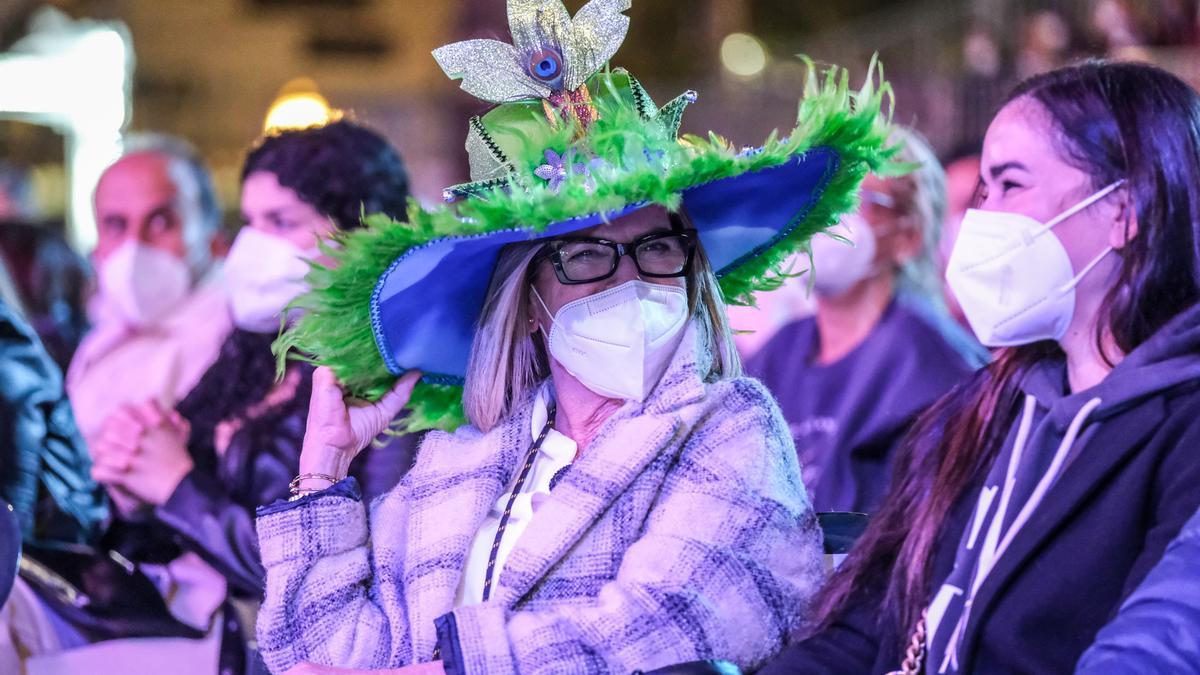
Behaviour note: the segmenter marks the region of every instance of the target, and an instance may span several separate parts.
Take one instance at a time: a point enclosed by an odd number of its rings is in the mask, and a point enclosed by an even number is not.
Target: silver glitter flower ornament
[[[432,55],[450,78],[463,80],[460,88],[481,99],[495,104],[542,98],[558,107],[564,103],[581,103],[586,95],[585,82],[608,62],[623,42],[629,28],[629,18],[622,13],[631,7],[631,0],[591,0],[572,18],[561,0],[508,0],[507,8],[512,44],[486,39],[474,39],[451,44],[435,49]]]

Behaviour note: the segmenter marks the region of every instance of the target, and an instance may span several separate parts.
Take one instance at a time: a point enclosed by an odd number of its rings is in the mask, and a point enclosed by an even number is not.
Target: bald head
[[[207,178],[201,167],[175,155],[157,150],[144,150],[127,154],[113,164],[103,173],[95,191],[94,198],[98,235],[95,257],[98,264],[103,262],[110,254],[127,241],[137,241],[169,253],[196,266],[206,261],[215,227],[214,219],[206,200]]]

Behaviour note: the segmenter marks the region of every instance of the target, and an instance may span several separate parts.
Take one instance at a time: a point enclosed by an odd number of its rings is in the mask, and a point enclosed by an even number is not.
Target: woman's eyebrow
[[[994,166],[989,169],[989,173],[993,179],[994,179],[1010,169],[1024,171],[1028,173],[1029,169],[1023,164],[1017,161],[1010,161]]]

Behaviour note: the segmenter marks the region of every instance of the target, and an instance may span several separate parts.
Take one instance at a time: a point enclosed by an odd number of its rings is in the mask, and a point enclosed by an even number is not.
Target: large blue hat
[[[407,369],[425,373],[410,402],[409,428],[452,427],[461,420],[461,389],[477,321],[499,251],[508,244],[571,233],[652,205],[687,211],[729,303],[750,303],[754,292],[779,286],[787,259],[854,206],[858,185],[867,171],[880,169],[889,158],[887,116],[881,109],[891,93],[873,65],[861,90],[850,91],[846,71],[831,67],[819,76],[812,65],[795,126],[785,137],[773,134],[759,148],[735,148],[719,136],[678,136],[681,116],[697,94],[687,92],[659,108],[634,76],[620,69],[601,69],[625,36],[629,0],[592,0],[572,19],[559,0],[508,0],[513,44],[475,39],[439,48],[434,57],[469,92],[498,105],[490,113],[470,119],[467,144],[473,182],[446,189],[447,205],[430,210],[411,204],[406,224],[368,215],[366,229],[345,234],[330,252],[337,264],[310,273],[312,291],[295,303],[308,311],[277,343],[281,352],[295,349],[317,363],[331,366],[353,395],[376,399]]]

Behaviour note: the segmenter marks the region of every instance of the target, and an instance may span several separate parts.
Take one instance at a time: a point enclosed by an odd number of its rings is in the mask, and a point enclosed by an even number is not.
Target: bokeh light
[[[307,78],[299,78],[286,84],[267,113],[264,125],[265,132],[292,129],[301,129],[326,124],[331,120],[333,113],[328,101],[317,89],[315,82]]]
[[[755,77],[761,74],[767,65],[767,51],[761,40],[754,36],[746,33],[732,33],[723,39],[720,49],[720,57],[723,65],[729,72],[742,77]]]

